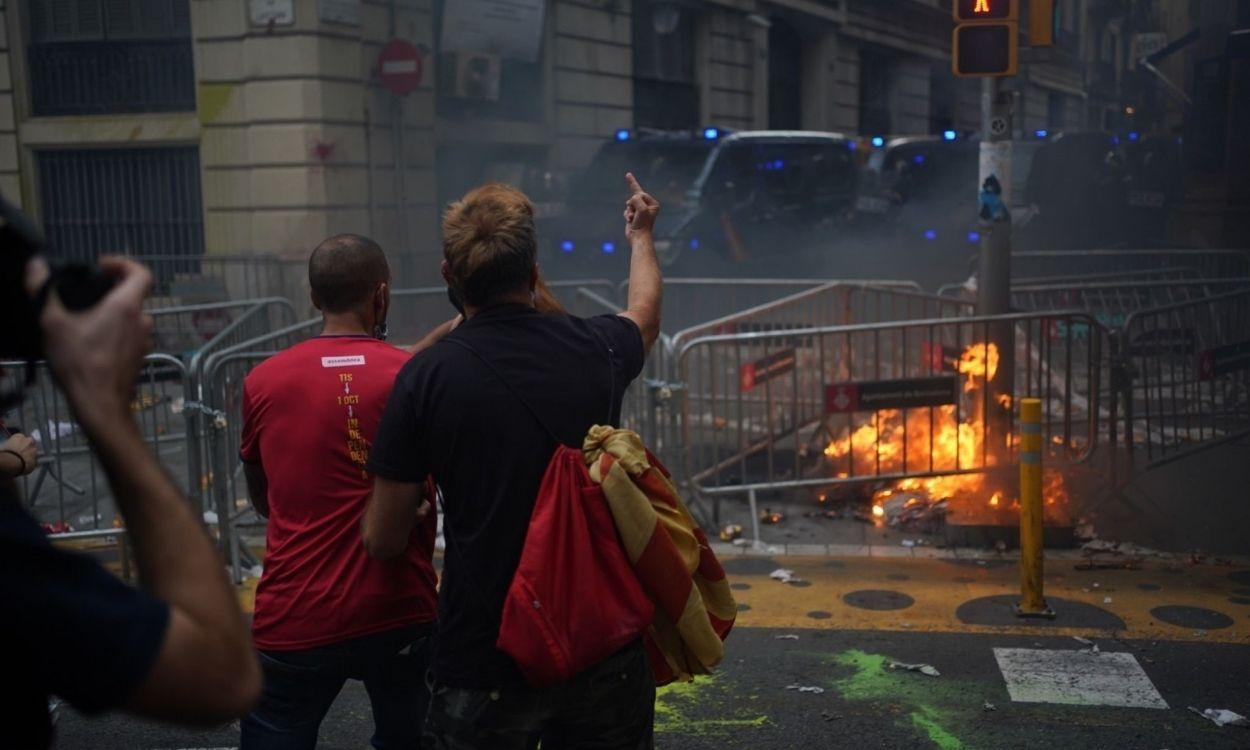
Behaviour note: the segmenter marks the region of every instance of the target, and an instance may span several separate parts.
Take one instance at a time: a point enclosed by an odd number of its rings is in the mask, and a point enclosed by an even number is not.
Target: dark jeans
[[[371,703],[375,727],[371,745],[379,750],[417,749],[429,695],[424,679],[429,657],[428,643],[433,624],[423,624],[375,634],[327,646],[301,651],[259,651],[265,686],[258,706],[241,723],[241,750],[312,750],[317,744],[319,725],[348,678],[363,681]]]
[[[522,750],[536,747],[540,737],[543,750],[646,750],[652,747],[655,687],[646,651],[639,640],[564,684],[545,689],[520,688],[488,690],[434,686],[422,742],[423,750]]]

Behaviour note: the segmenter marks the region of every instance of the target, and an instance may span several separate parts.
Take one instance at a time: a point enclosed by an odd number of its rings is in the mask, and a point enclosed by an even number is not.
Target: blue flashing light
[[[885,142],[884,138],[880,136],[874,136],[871,140],[872,145],[877,148],[881,148]]]
[[[1128,140],[1136,142],[1139,138],[1139,132],[1133,131],[1128,133]]]
[[[1118,146],[1120,142],[1118,135],[1111,135],[1110,142],[1112,146]]]
[[[615,140],[623,142],[624,141],[628,141],[632,135],[628,129],[619,129],[615,131]]]
[[[1039,139],[1045,139],[1048,135],[1048,131],[1045,129],[1037,129],[1034,133],[1035,137]]]
[[[772,168],[775,170],[780,170],[784,168],[785,164],[783,160],[777,159],[772,162]]]
[[[924,232],[923,236],[927,240],[935,240],[937,236],[936,230],[929,229]]]
[[[569,253],[573,251],[575,247],[574,241],[569,240],[565,240],[560,243],[560,248],[562,252]]]
[[[957,134],[955,130],[948,130],[943,131],[943,139],[946,141],[953,141],[957,139]]]
[[[967,233],[967,238],[970,243],[978,243],[980,239],[980,233],[975,231],[971,231]]]
[[[703,138],[709,140],[717,140],[721,134],[719,129],[715,127],[705,127],[702,132]]]
[[[689,248],[697,250],[700,246],[700,240],[696,237],[689,240]]]
[[[848,141],[847,146],[849,151],[854,151],[857,149],[857,145],[855,141]]]
[[[925,156],[922,154],[918,154],[913,157],[913,162],[916,164],[923,164],[925,161]]]
[[[601,247],[603,254],[611,254],[615,252],[615,244],[612,242],[604,242]]]

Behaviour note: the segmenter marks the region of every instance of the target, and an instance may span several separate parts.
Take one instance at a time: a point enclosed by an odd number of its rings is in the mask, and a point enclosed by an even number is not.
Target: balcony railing
[[[38,43],[28,47],[33,113],[38,116],[152,112],[195,111],[195,89],[191,42],[186,38],[175,39]]]

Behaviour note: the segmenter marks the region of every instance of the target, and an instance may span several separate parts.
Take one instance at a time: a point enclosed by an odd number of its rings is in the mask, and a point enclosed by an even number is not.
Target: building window
[[[54,258],[93,262],[100,254],[165,255],[197,256],[203,254],[203,228],[198,150],[197,146],[123,149],[85,149],[41,150],[36,152],[44,230]]]
[[[632,34],[633,42],[633,71],[634,119],[636,127],[650,127],[664,129],[687,129],[699,126],[699,109],[698,92],[695,82],[695,45],[694,22],[690,9],[673,2],[656,2],[652,0],[638,0],[634,5]]]
[[[459,47],[460,37],[447,38],[446,17],[451,0],[440,0],[434,4],[434,28],[440,30],[436,36],[437,62],[436,92],[439,118],[451,120],[496,120],[526,122],[542,122],[545,116],[544,69],[544,51],[540,35],[533,38],[536,46],[528,51],[534,54],[522,60],[517,51],[501,53],[478,40],[482,47]]]
[[[1047,127],[1052,130],[1058,131],[1064,128],[1066,124],[1066,119],[1065,98],[1062,94],[1053,92],[1048,92],[1047,97]]]
[[[30,28],[28,54],[33,114],[40,116],[147,112],[195,111],[195,89],[188,0],[30,0]]]
[[[779,17],[772,17],[769,29],[768,67],[769,79],[769,125],[770,129],[797,130],[802,127],[802,76],[803,72],[802,49],[802,39],[791,25]]]
[[[860,134],[887,134],[892,132],[892,116],[889,96],[896,78],[897,56],[879,52],[861,47],[859,56],[860,64],[859,98],[860,116]]]

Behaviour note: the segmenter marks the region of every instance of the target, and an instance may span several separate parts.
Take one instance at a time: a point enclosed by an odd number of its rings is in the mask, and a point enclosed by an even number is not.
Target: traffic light
[[[956,23],[952,38],[952,67],[954,75],[961,77],[1009,76],[1017,74],[1018,42],[1018,0],[953,0],[952,14]]]
[[[1058,17],[1054,0],[1029,0],[1029,25],[1028,29],[1029,47],[1053,46]]]
[[[982,21],[1018,21],[1018,0],[955,0],[952,4],[952,11],[956,23],[964,23]]]

